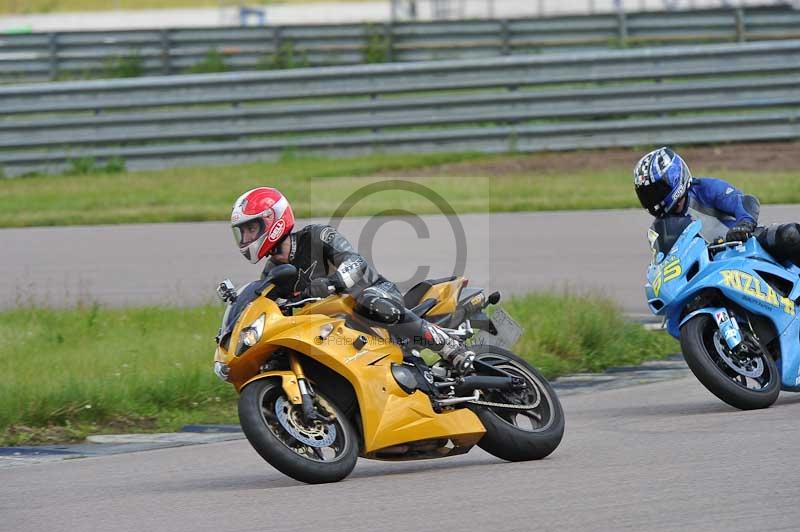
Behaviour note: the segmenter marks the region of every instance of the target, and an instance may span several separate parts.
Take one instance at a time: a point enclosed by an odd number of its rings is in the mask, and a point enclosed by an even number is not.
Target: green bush
[[[608,49],[625,49],[630,48],[630,44],[627,39],[620,36],[615,36],[617,37],[612,37],[608,39],[607,44]]]
[[[81,157],[83,158],[73,159],[68,161],[69,168],[64,173],[67,175],[86,175],[96,173],[97,169],[94,158],[86,157]]]
[[[225,62],[224,55],[216,49],[209,49],[204,59],[201,60],[188,68],[186,72],[191,74],[206,73],[217,73],[229,71],[230,69]]]
[[[391,45],[390,40],[380,25],[368,24],[365,31],[365,44],[362,53],[364,63],[384,63],[391,61]]]
[[[305,68],[310,66],[308,60],[306,52],[297,53],[292,42],[287,40],[283,42],[275,53],[264,56],[256,63],[256,68],[260,70],[277,70],[297,68]]]
[[[119,56],[107,59],[105,65],[103,76],[107,78],[124,78],[139,77],[144,75],[144,61],[137,51],[136,53],[126,56]]]
[[[124,159],[118,156],[114,156],[108,160],[102,170],[105,173],[109,173],[113,174],[118,173],[122,173],[126,171],[126,164]]]
[[[82,176],[94,174],[112,174],[125,172],[126,167],[125,160],[118,156],[114,156],[106,161],[105,165],[98,165],[95,159],[90,157],[85,157],[68,160],[69,167],[64,171],[64,175],[77,176]]]

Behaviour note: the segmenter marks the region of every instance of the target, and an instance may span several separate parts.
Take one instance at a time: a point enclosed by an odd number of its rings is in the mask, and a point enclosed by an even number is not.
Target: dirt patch
[[[0,445],[52,445],[66,443],[74,443],[83,441],[88,434],[128,432],[152,432],[157,425],[155,417],[119,417],[103,423],[82,423],[62,425],[51,424],[44,427],[33,427],[22,425],[13,425],[8,427],[0,435]]]
[[[565,152],[546,152],[527,155],[502,155],[478,161],[468,161],[406,171],[402,173],[409,177],[446,176],[494,176],[513,175],[582,173],[611,170],[630,172],[637,160],[645,153],[646,149],[606,149]],[[682,147],[676,148],[697,176],[712,171],[800,171],[800,142],[776,142],[772,143],[745,143],[698,147]]]

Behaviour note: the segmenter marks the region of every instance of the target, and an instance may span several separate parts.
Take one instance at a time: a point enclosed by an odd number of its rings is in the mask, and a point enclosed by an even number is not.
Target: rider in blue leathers
[[[773,257],[782,262],[791,261],[800,266],[800,223],[775,224],[765,227],[758,226],[760,203],[756,197],[744,193],[728,182],[713,178],[693,178],[684,160],[671,149],[663,147],[645,154],[634,167],[634,184],[636,192],[642,206],[656,218],[672,215],[688,215],[703,222],[702,236],[709,242],[723,237],[726,241],[744,241],[754,234],[760,243]]]

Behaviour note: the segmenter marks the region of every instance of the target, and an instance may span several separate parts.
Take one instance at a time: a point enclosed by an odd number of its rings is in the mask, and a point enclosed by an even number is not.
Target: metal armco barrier
[[[0,87],[0,166],[7,177],[34,171],[62,171],[79,159],[93,159],[99,164],[120,157],[130,169],[274,159],[287,151],[333,155],[385,152],[477,151],[488,152],[587,148],[672,143],[678,144],[800,138],[800,40],[776,42],[668,47],[635,50],[569,53],[484,59],[306,69],[22,85]]]
[[[306,66],[329,66],[365,63],[445,60],[569,51],[694,43],[737,42],[800,38],[800,12],[786,7],[745,8],[667,12],[647,12],[520,19],[342,25],[198,28],[141,31],[85,32],[15,35],[0,35],[0,83],[132,75],[159,75],[180,74],[203,60],[211,50],[218,52],[228,69],[238,71]]]

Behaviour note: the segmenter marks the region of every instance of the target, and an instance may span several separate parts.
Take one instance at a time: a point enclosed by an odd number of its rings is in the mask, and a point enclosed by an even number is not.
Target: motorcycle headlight
[[[239,346],[237,350],[237,356],[241,355],[249,348],[255,345],[261,338],[264,328],[266,318],[266,314],[263,314],[251,324],[243,329],[240,334],[239,342]]]

